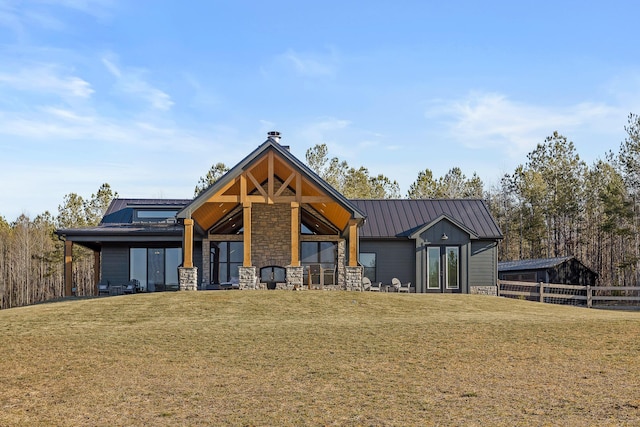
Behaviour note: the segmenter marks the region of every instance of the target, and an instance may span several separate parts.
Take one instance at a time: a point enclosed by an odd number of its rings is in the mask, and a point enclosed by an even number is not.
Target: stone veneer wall
[[[470,294],[481,295],[497,296],[497,286],[470,286]]]
[[[290,266],[290,265],[286,267],[286,288],[293,290],[299,290],[303,289],[303,275],[304,267],[300,266]]]
[[[257,282],[257,268],[253,266],[249,267],[243,267],[242,265],[239,269],[239,289],[258,289],[259,285]]]
[[[353,267],[349,266],[346,266],[345,269],[346,274],[346,278],[345,289],[350,291],[354,291],[361,290],[362,286],[362,280],[364,267],[360,266]]]
[[[198,289],[197,274],[197,267],[188,268],[184,267],[178,267],[179,283],[179,291],[187,291],[192,290],[194,291]]]
[[[210,284],[210,273],[211,275],[210,266],[210,254],[211,242],[207,239],[203,239],[202,246],[202,270],[201,275],[202,279],[201,288],[206,290],[206,285]]]
[[[251,223],[252,233],[252,242],[251,246],[252,256],[252,263],[259,268],[270,265],[285,266],[291,264],[291,209],[289,204],[256,204],[252,204],[252,219]]]

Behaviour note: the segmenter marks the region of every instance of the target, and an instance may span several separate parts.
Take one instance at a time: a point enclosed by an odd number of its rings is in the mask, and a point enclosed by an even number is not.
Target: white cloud
[[[144,70],[136,69],[123,69],[115,64],[115,60],[104,56],[101,60],[107,69],[117,80],[116,89],[126,94],[133,95],[138,98],[143,100],[150,104],[152,108],[164,111],[170,110],[174,103],[169,95],[161,90],[156,88],[143,79]]]
[[[90,84],[86,81],[79,77],[71,75],[65,75],[64,71],[58,66],[51,64],[34,64],[34,65],[13,71],[9,72],[4,72],[0,71],[0,87],[4,85],[9,87],[14,90],[54,94],[64,98],[74,97],[79,98],[89,98],[94,92]]]
[[[444,130],[449,137],[471,149],[498,148],[505,152],[512,158],[519,158],[534,148],[555,130],[569,136],[573,130],[577,130],[610,128],[610,123],[620,115],[619,109],[602,103],[591,103],[587,102],[563,107],[537,105],[514,101],[502,94],[492,93],[472,92],[466,98],[449,101],[435,101],[425,114],[427,119],[444,120]]]

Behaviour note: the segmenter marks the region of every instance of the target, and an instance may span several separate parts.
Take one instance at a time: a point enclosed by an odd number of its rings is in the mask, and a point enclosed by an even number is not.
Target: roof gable
[[[245,202],[258,203],[281,203],[296,202],[308,204],[338,228],[344,230],[352,218],[362,222],[364,214],[354,205],[277,142],[270,138],[236,165],[177,214],[177,218],[192,218],[205,230],[210,228],[231,211]],[[293,195],[284,194],[286,189]]]
[[[442,214],[437,218],[430,222],[420,227],[409,235],[410,239],[415,239],[419,237],[419,235],[423,233],[427,230],[431,228],[442,221],[448,221],[463,231],[468,234],[471,239],[477,239],[478,235],[463,224],[447,215],[448,214]]]

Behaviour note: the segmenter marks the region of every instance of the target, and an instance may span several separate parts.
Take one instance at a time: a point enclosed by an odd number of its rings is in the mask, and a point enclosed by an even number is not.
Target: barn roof
[[[511,271],[534,270],[546,269],[555,267],[565,262],[574,258],[573,256],[566,256],[564,257],[547,258],[537,259],[528,259],[512,261],[504,261],[498,263],[498,271]]]
[[[479,199],[356,199],[351,202],[367,215],[366,223],[360,228],[360,237],[365,238],[387,238],[408,237],[422,227],[440,218],[445,217],[473,232],[479,239],[501,239],[502,235],[485,202]]]

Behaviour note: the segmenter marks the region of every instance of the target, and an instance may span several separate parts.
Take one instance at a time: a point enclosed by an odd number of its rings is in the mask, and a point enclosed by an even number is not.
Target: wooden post
[[[539,282],[539,288],[540,300],[538,300],[542,303],[544,303],[544,284],[543,282]]]
[[[357,253],[358,241],[358,237],[357,222],[353,219],[349,221],[349,261],[348,263],[350,267],[354,267],[358,265]]]
[[[194,223],[193,219],[188,218],[184,220],[183,245],[183,267],[188,268],[193,268],[193,227]]]
[[[300,229],[300,204],[296,202],[291,202],[291,266],[300,266],[299,253]]]
[[[97,296],[99,292],[98,289],[98,284],[100,280],[101,270],[101,262],[100,251],[94,251],[94,291]]]
[[[587,304],[587,308],[592,308],[592,290],[590,285],[586,285],[586,292]]]
[[[65,283],[64,296],[72,296],[73,280],[73,272],[72,268],[73,258],[72,254],[73,246],[73,242],[65,239],[64,250],[64,279]]]
[[[251,202],[246,201],[243,205],[243,225],[244,229],[243,234],[243,267],[252,267],[251,252],[251,236],[252,232],[251,221],[251,209],[252,207]]]

